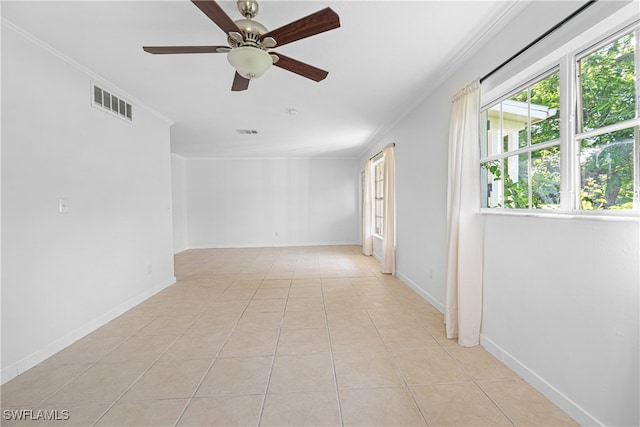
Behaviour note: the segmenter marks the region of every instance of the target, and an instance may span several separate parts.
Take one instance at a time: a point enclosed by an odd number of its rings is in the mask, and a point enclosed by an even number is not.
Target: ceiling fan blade
[[[153,54],[182,54],[205,53],[219,53],[218,49],[222,48],[229,49],[229,46],[154,46],[152,47],[146,46],[142,48],[146,52]]]
[[[288,57],[276,52],[271,52],[278,56],[279,60],[273,63],[276,66],[292,72],[315,81],[318,82],[326,78],[329,72]]]
[[[207,0],[192,0],[192,2],[216,24],[220,28],[226,33],[235,32],[242,34],[240,30],[235,23],[215,1]]]
[[[330,8],[326,8],[308,16],[276,29],[268,32],[259,38],[262,40],[270,36],[277,42],[277,46],[281,46],[291,42],[295,41],[340,27],[339,16]]]
[[[248,89],[249,84],[250,80],[243,77],[237,72],[236,71],[231,91],[243,91]]]

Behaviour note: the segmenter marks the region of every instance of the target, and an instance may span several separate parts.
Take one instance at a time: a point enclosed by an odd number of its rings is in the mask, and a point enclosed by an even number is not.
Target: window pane
[[[375,184],[375,197],[378,198],[382,198],[383,196],[383,181],[377,181]]]
[[[126,112],[126,105],[125,101],[121,100],[119,100],[119,111],[120,115],[125,116]]]
[[[529,208],[528,173],[528,153],[523,153],[519,155],[507,157],[504,164],[504,207],[509,208],[525,209]]]
[[[560,207],[560,146],[554,146],[531,152],[532,182],[532,208],[553,209]]]
[[[535,144],[553,140],[560,138],[559,103],[560,99],[559,74],[556,73],[532,85],[530,90],[531,106],[530,114],[531,118],[531,144]]]
[[[489,131],[491,127],[488,116],[489,109],[480,111],[480,157],[483,158],[487,156],[489,136]]]
[[[383,219],[379,217],[376,217],[376,234],[381,235],[382,235],[383,231]]]
[[[633,32],[609,44],[580,60],[578,64],[580,72],[580,76],[582,128],[577,131],[588,131],[636,117],[635,90],[635,71],[634,50],[635,38]]]
[[[375,202],[375,216],[380,217],[384,216],[383,215],[383,200],[381,199],[376,199]]]
[[[377,163],[375,167],[375,180],[378,181],[383,180],[383,163],[381,162],[379,163]]]
[[[481,117],[483,121],[482,125],[486,125],[486,133],[482,132],[482,138],[485,138],[481,145],[482,157],[486,157],[495,155],[501,153],[501,144],[500,140],[501,136],[501,122],[500,118],[501,110],[501,104],[497,104],[484,111]]]
[[[529,123],[528,88],[521,92],[502,102],[503,120],[503,151],[505,152],[528,146],[528,127]]]
[[[501,198],[502,189],[501,174],[502,176],[501,169],[502,160],[497,160],[481,164],[482,201],[482,208],[492,208],[501,207],[502,203]]]
[[[634,177],[634,139],[635,133],[633,128],[629,128],[618,131],[604,134],[582,140],[580,146],[581,190],[581,209],[592,210],[617,209],[633,209]]]

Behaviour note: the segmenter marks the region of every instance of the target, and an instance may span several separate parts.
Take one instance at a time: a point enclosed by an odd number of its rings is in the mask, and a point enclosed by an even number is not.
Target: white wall
[[[187,204],[189,247],[287,246],[292,245],[346,244],[358,243],[359,239],[357,211],[358,187],[357,163],[355,159],[288,158],[284,159],[227,159],[187,160]]]
[[[582,424],[639,425],[638,339],[639,235],[637,220],[557,219],[487,215],[485,219],[484,311],[481,344],[504,361]],[[359,172],[366,160],[391,141],[396,143],[396,170],[397,274],[440,310],[444,307],[447,151],[451,97],[465,85],[485,74],[553,25],[578,5],[569,3],[526,2],[514,9],[507,24],[496,23],[497,37],[474,49],[474,56],[458,64],[433,84],[423,101],[377,139],[359,160]],[[600,22],[606,15],[602,8],[611,7],[611,2],[600,2],[575,22]]]
[[[188,249],[188,235],[187,212],[186,185],[186,159],[172,153],[171,158],[172,186],[172,201],[173,223],[173,249],[175,253]]]
[[[169,144],[169,125],[133,102],[133,124],[90,106],[90,75],[8,26],[3,24],[2,37],[2,381],[6,382],[174,281],[172,252],[171,183]],[[68,200],[68,213],[58,214],[58,200],[62,197]]]
[[[505,362],[519,371],[526,379],[555,397],[559,401],[570,400],[592,419],[581,416],[582,424],[602,423],[606,425],[638,425],[639,380],[640,376],[638,355],[640,283],[638,264],[640,257],[638,241],[640,231],[638,221],[517,217],[488,214],[485,219],[485,248],[483,318],[483,344],[502,355]],[[567,403],[563,402],[565,409],[577,416],[581,415]]]

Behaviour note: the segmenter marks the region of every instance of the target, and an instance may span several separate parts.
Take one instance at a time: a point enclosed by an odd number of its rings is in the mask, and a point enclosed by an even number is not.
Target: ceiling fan
[[[258,14],[258,4],[256,0],[237,1],[237,6],[244,19],[233,21],[214,0],[192,0],[192,2],[220,28],[226,33],[229,46],[167,46],[143,47],[144,51],[153,54],[227,53],[228,60],[236,71],[231,91],[242,91],[247,89],[251,79],[258,78],[272,65],[279,67],[318,82],[326,78],[329,72],[269,50],[276,46],[280,46],[340,27],[339,16],[329,7],[271,31],[253,19]]]

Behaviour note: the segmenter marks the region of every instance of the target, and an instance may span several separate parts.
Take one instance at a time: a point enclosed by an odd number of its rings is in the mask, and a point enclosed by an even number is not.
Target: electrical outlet
[[[59,214],[68,213],[68,203],[67,199],[63,198],[58,198],[58,212],[61,213]]]

